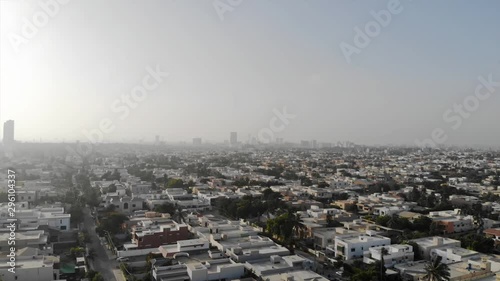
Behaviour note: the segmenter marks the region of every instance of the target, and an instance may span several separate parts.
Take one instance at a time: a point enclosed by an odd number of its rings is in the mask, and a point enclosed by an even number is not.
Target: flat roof
[[[307,270],[296,270],[298,271],[286,272],[288,273],[275,274],[264,276],[261,277],[265,280],[274,281],[280,281],[284,280],[282,276],[291,276],[295,278],[292,280],[307,280],[324,281],[328,281],[328,279],[314,272]]]
[[[449,248],[444,248],[439,250],[445,252],[452,250],[451,251],[452,253],[458,255],[462,257],[467,256],[475,255],[479,254],[479,252],[459,247],[453,247]]]
[[[185,240],[177,241],[178,245],[183,246],[188,246],[204,244],[208,243],[208,240],[204,239],[188,239],[190,240]]]
[[[341,241],[349,243],[356,243],[372,241],[380,241],[389,239],[390,241],[390,238],[382,236],[378,236],[358,235],[352,236],[342,237],[338,237],[338,240]],[[362,240],[362,238],[364,238],[367,240]]]
[[[437,236],[433,236],[431,237],[427,237],[410,240],[411,241],[416,243],[423,247],[436,246],[437,246],[435,243],[434,238],[442,238],[443,240],[443,245],[454,243],[460,243],[460,241],[449,238]]]

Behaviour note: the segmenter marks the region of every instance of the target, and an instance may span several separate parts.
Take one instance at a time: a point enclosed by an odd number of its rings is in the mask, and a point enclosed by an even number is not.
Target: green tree
[[[381,257],[380,266],[380,270],[379,272],[380,276],[379,280],[382,281],[384,281],[386,276],[385,258],[385,256],[389,254],[387,248],[383,247],[381,249]]]
[[[412,230],[415,230],[420,232],[424,232],[428,233],[430,230],[430,226],[432,223],[432,219],[426,216],[420,216],[414,220],[412,226]]]
[[[332,215],[328,214],[327,215],[326,217],[327,227],[340,227],[344,225],[338,221],[333,219]]]
[[[494,240],[491,238],[486,237],[483,235],[475,233],[471,234],[470,234],[463,236],[460,237],[462,247],[472,250],[487,254],[488,253],[492,253],[494,250]]]
[[[98,274],[97,272],[91,280],[94,281],[104,281],[104,279],[101,274],[101,273],[98,272]]]
[[[70,216],[71,214],[71,222],[77,224],[83,222],[84,215],[83,213],[82,206],[75,204],[74,204],[70,207],[69,212]]]
[[[81,247],[74,247],[70,249],[70,251],[71,255],[75,258],[81,256],[84,252],[85,254],[85,249]]]
[[[443,234],[443,233],[445,229],[444,225],[439,223],[440,222],[434,221],[430,224],[429,235],[433,236],[434,235],[439,235]]]
[[[128,220],[128,217],[124,215],[119,213],[113,212],[114,213],[110,213],[106,218],[101,219],[101,224],[102,230],[107,231],[112,234],[116,234],[121,232],[123,223]]]
[[[390,216],[384,215],[382,216],[378,216],[376,219],[376,224],[383,226],[388,226],[388,222],[393,218]]]
[[[175,204],[168,202],[166,202],[161,205],[155,206],[153,210],[156,212],[163,213],[167,213],[171,215],[172,217],[175,213],[177,208],[176,208]]]
[[[87,232],[85,230],[83,231],[78,233],[78,242],[79,246],[84,247],[85,247],[86,243],[88,243],[90,242],[90,238]]]
[[[107,189],[106,191],[109,193],[113,193],[117,191],[117,188],[115,184],[110,184]]]
[[[299,239],[303,236],[305,228],[299,215],[295,214],[289,210],[288,212],[279,216],[274,219],[267,220],[266,232],[270,234],[285,243],[293,243],[296,235]]]
[[[302,187],[303,186],[312,186],[313,183],[311,179],[305,176],[302,176],[300,179]]]
[[[448,280],[450,279],[450,275],[449,268],[446,264],[442,263],[441,264],[442,257],[440,256],[436,256],[436,257],[426,264],[425,268],[426,274],[424,277],[424,280],[429,281],[439,281]]]
[[[184,183],[182,179],[169,179],[166,185],[164,186],[167,188],[182,188],[184,187]]]

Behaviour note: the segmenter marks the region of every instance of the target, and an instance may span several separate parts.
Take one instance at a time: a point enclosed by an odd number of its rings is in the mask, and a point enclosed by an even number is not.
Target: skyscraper
[[[199,138],[194,138],[192,139],[193,145],[201,145],[202,143],[202,138],[201,138],[197,137]]]
[[[237,144],[237,132],[231,132],[230,135],[230,144],[233,145]]]
[[[9,120],[4,123],[3,132],[3,143],[7,145],[7,144],[11,144],[14,143],[14,122],[13,120]]]

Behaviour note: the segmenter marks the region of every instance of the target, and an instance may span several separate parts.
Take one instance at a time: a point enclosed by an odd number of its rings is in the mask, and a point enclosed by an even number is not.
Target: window
[[[355,248],[351,248],[351,252],[355,252]]]
[[[60,222],[61,225],[63,223],[61,219]]]
[[[61,226],[60,229],[62,230],[66,230],[68,228],[65,226]]]

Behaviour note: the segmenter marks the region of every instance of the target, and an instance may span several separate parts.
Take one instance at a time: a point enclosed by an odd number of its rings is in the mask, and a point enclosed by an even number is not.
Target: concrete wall
[[[159,252],[158,248],[151,248],[147,249],[134,250],[122,251],[117,251],[117,256],[120,257],[130,257],[137,256],[146,255],[152,252]]]

